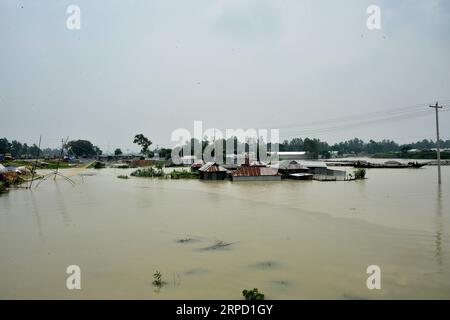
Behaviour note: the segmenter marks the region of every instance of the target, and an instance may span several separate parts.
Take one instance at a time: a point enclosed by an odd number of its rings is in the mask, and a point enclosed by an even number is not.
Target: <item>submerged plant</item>
[[[245,289],[242,291],[243,297],[244,295],[245,300],[264,300],[265,296],[263,293],[258,292],[258,289],[256,288],[252,289],[254,290],[249,290]]]
[[[122,179],[126,179],[130,178],[126,175],[120,175],[118,176],[117,177],[117,178]]]
[[[163,172],[162,168],[160,168],[154,169],[153,167],[149,167],[149,168],[138,169],[130,174],[131,176],[140,177],[151,177],[149,178],[156,177],[160,177],[164,176],[164,172]]]
[[[151,283],[155,286],[159,288],[163,286],[164,283],[162,279],[162,275],[160,271],[156,270],[154,274],[153,275],[154,281]]]
[[[360,168],[354,171],[354,176],[356,180],[360,179],[364,179],[365,178],[366,170],[364,168]]]

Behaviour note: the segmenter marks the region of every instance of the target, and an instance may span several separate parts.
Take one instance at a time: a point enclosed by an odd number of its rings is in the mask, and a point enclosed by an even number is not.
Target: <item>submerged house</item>
[[[232,181],[274,181],[281,180],[281,176],[276,169],[268,167],[263,163],[259,160],[259,156],[255,161],[250,164],[250,158],[249,154],[245,154],[245,163],[240,167],[234,171],[230,174]]]
[[[342,170],[337,170],[328,168],[325,162],[319,161],[303,161],[301,160],[297,162],[309,169],[309,173],[313,174],[313,179],[316,180],[327,181],[346,180],[346,171]]]
[[[323,181],[329,181],[346,180],[347,175],[345,170],[341,170],[329,169],[325,163],[321,161],[290,160],[285,160],[271,166],[272,168],[276,169],[281,173],[283,178],[287,178],[299,180],[311,180],[311,179]]]
[[[310,173],[310,169],[299,162],[295,160],[284,160],[272,166],[271,167],[275,169],[278,169],[278,171],[282,176],[282,178],[294,178],[298,179],[299,177],[304,176],[306,180],[306,178],[312,178],[312,174]],[[296,174],[295,177],[291,175]],[[303,175],[298,175],[301,174]]]
[[[228,170],[214,162],[208,162],[205,164],[200,168],[198,170],[201,179],[206,180],[223,180],[227,177],[228,171]]]
[[[281,180],[281,176],[277,170],[269,167],[257,166],[242,166],[232,173],[231,176],[232,181],[274,181]]]

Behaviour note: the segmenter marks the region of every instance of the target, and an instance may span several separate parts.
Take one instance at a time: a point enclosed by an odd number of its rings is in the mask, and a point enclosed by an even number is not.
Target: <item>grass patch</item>
[[[197,173],[189,172],[191,171],[179,170],[173,170],[170,174],[171,179],[195,179],[199,178],[199,175]]]
[[[37,169],[50,169],[63,168],[61,169],[73,167],[67,162],[61,162],[60,161],[59,166],[57,162],[51,162],[43,161],[45,162],[37,161],[39,162],[31,161],[19,160],[15,160],[13,161],[7,161],[2,163],[5,167],[9,166],[18,167],[25,166],[30,167],[34,166]]]
[[[118,175],[117,178],[122,179],[128,179],[130,178],[126,175]]]

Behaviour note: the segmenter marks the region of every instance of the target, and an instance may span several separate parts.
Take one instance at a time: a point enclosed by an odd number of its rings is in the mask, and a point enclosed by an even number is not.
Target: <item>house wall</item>
[[[281,176],[279,175],[275,176],[232,176],[232,181],[279,181],[281,180]]]
[[[204,180],[223,180],[226,178],[227,174],[226,172],[200,172],[200,178]]]

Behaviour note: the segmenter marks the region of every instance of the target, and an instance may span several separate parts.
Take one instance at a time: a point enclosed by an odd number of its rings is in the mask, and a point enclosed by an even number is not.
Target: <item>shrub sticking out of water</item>
[[[356,180],[363,179],[365,178],[366,170],[364,168],[360,168],[354,171],[354,176]]]
[[[153,275],[154,281],[152,283],[155,287],[160,288],[164,285],[164,281],[162,279],[162,275],[160,271],[156,270],[154,274]]]
[[[187,243],[196,241],[197,240],[189,237],[186,238],[179,239],[175,240],[179,243]]]
[[[105,164],[99,161],[95,161],[95,162],[88,166],[88,168],[92,168],[97,169],[105,168],[106,166]]]
[[[244,295],[245,300],[263,300],[265,299],[265,295],[262,293],[258,292],[258,289],[256,288],[252,289],[254,290],[249,290],[245,289],[242,291],[243,297]]]
[[[234,243],[232,242],[225,242],[221,240],[220,240],[215,243],[216,244],[200,249],[203,250],[211,250],[224,249],[228,247]]]
[[[150,167],[146,168],[138,169],[130,174],[131,176],[140,177],[151,177],[149,178],[158,177],[162,177],[164,174],[162,168],[157,168]]]
[[[126,175],[118,175],[117,178],[122,179],[127,179],[130,178]]]

